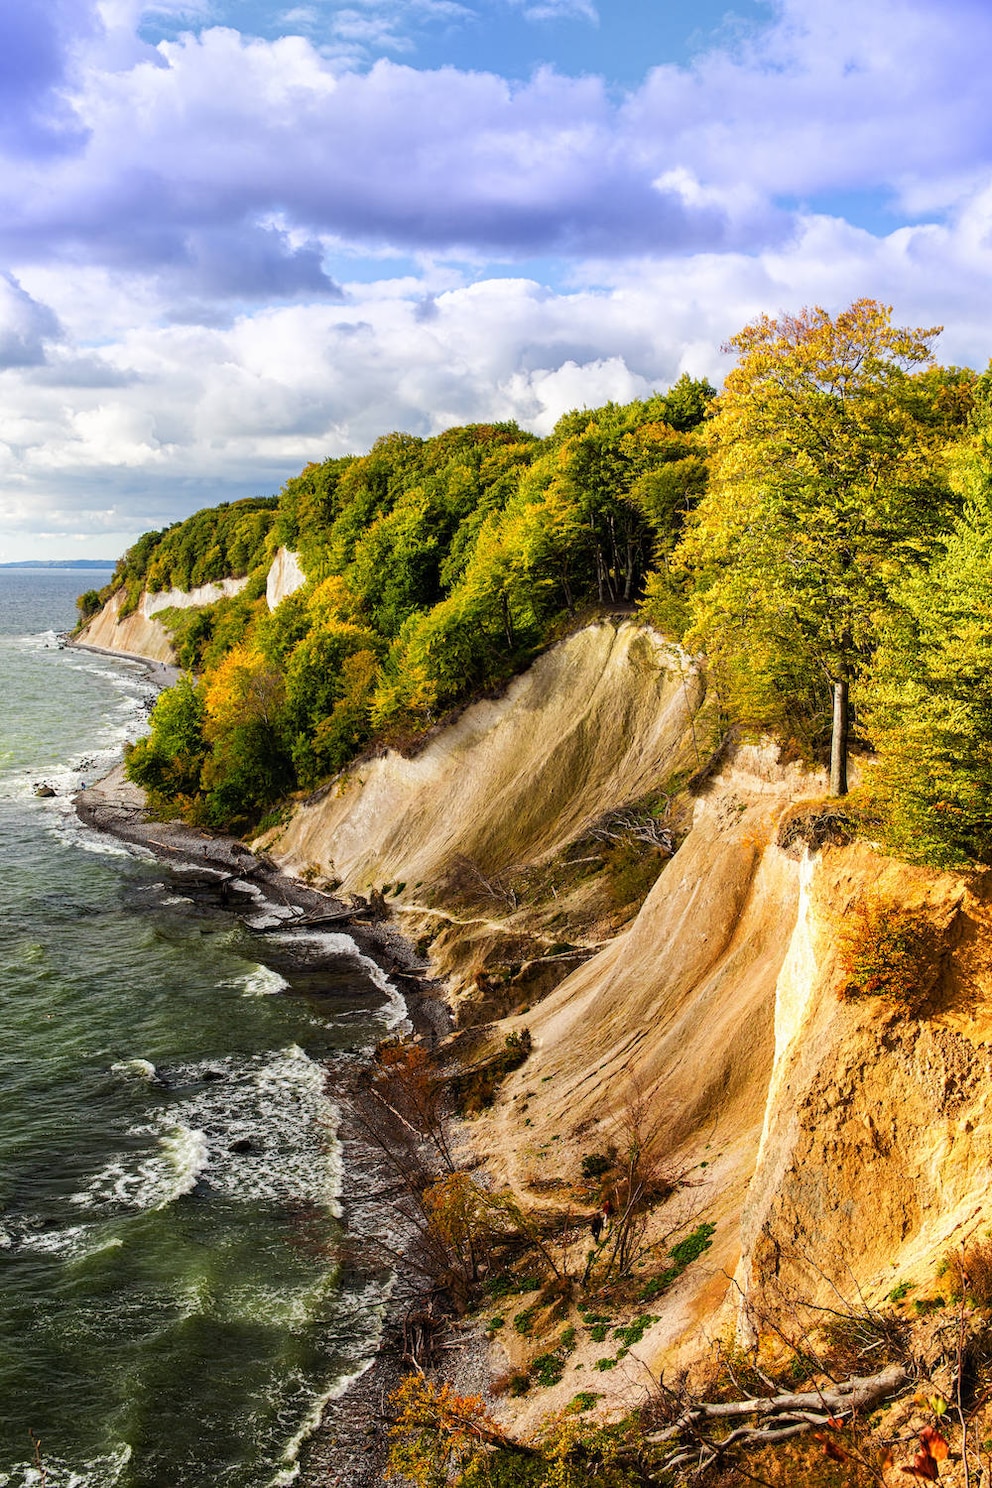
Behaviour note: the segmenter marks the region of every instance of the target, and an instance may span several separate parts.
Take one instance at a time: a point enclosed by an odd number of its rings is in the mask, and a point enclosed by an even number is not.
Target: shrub
[[[503,1047],[499,1052],[451,1079],[448,1086],[458,1115],[472,1115],[492,1106],[500,1085],[506,1076],[525,1062],[531,1052],[532,1040],[528,1029],[524,1028],[519,1032],[513,1031],[507,1036]]]
[[[841,997],[887,996],[906,1007],[915,1007],[928,995],[940,975],[947,938],[925,909],[902,908],[878,899],[857,904],[842,930],[840,939],[843,982],[840,991]]]
[[[581,1159],[581,1176],[588,1181],[592,1181],[602,1176],[612,1168],[616,1160],[616,1152],[614,1148],[612,1155],[605,1153],[588,1153]]]
[[[963,1253],[958,1247],[951,1251],[944,1257],[941,1274],[948,1273],[952,1281],[954,1294],[958,1297],[962,1294],[977,1306],[983,1308],[992,1308],[992,1239],[974,1241],[965,1246]]]

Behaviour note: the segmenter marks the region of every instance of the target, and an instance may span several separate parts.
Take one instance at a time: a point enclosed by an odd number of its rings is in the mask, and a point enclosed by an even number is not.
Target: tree
[[[201,778],[207,793],[207,810],[211,824],[242,826],[255,819],[294,784],[285,726],[285,680],[260,651],[242,644],[233,648],[213,672],[206,687],[204,733],[212,752],[204,763]]]
[[[125,752],[125,770],[128,778],[149,792],[153,804],[160,809],[169,803],[195,795],[200,786],[201,770],[209,749],[204,737],[206,713],[203,687],[187,673],[181,676],[174,686],[161,693],[152,712],[150,733]]]
[[[697,585],[691,604],[697,636],[705,641],[725,679],[756,692],[829,688],[832,705],[830,756],[831,794],[846,793],[849,693],[877,644],[879,621],[891,607],[893,587],[924,560],[953,518],[954,502],[939,469],[937,454],[946,435],[946,422],[936,410],[942,379],[932,371],[932,344],[940,328],[913,329],[893,327],[890,308],[863,298],[834,318],[818,307],[775,319],[764,316],[730,340],[740,359],[728,376],[710,427],[710,485],[681,554]]]
[[[992,373],[986,373],[978,385],[974,423],[954,454],[951,480],[965,500],[964,509],[944,548],[928,572],[911,579],[900,594],[901,606],[886,628],[867,695],[867,728],[878,753],[869,784],[884,813],[893,844],[906,855],[942,866],[992,861],[992,492]]]

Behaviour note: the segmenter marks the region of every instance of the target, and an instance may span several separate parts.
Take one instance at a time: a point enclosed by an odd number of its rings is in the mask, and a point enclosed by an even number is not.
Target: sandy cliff
[[[651,1306],[660,1318],[636,1351],[654,1370],[690,1356],[725,1326],[748,1331],[748,1315],[790,1306],[792,1298],[883,1297],[899,1279],[924,1283],[951,1242],[992,1222],[992,877],[943,873],[897,863],[863,842],[813,851],[779,846],[780,828],[800,800],[823,796],[824,779],[778,760],[775,748],[744,744],[698,788],[679,849],[621,933],[587,937],[584,962],[550,990],[531,984],[527,1009],[493,1027],[493,1041],[526,1024],[535,1042],[531,1056],[503,1085],[494,1108],[473,1123],[473,1143],[494,1177],[536,1205],[566,1204],[583,1155],[604,1149],[639,1103],[671,1168],[687,1178],[669,1204],[671,1223],[714,1223],[713,1247]],[[438,901],[453,863],[466,862],[485,879],[527,865],[552,863],[603,814],[693,773],[708,747],[697,721],[705,687],[679,651],[632,622],[603,621],[556,645],[499,697],[469,706],[411,759],[391,752],[364,763],[298,807],[268,849],[292,873],[315,868],[354,893],[389,884],[401,928],[430,941],[435,966],[459,997],[488,941],[537,933],[525,910],[493,902],[478,914]],[[894,905],[920,906],[947,934],[939,978],[923,1004],[911,1011],[881,996],[848,1001],[839,996],[838,928],[872,895]],[[118,624],[114,600],[84,633],[92,643],[168,659],[164,633],[147,607]],[[523,1415],[566,1403],[574,1378],[518,1407]],[[619,1399],[633,1387],[627,1364],[596,1384]],[[284,561],[274,593],[294,579]]]
[[[636,1351],[655,1370],[695,1352],[725,1326],[748,1331],[747,1313],[790,1306],[792,1298],[883,1297],[899,1278],[923,1281],[952,1240],[992,1218],[992,1120],[987,1099],[992,1083],[992,884],[897,863],[863,843],[814,851],[778,846],[780,826],[799,800],[823,795],[824,779],[778,761],[774,747],[743,746],[705,785],[694,804],[691,829],[630,925],[522,1015],[496,1026],[493,1036],[527,1025],[535,1043],[530,1059],[503,1084],[495,1109],[473,1122],[473,1143],[494,1177],[536,1204],[555,1203],[587,1152],[601,1150],[639,1102],[669,1162],[689,1179],[671,1202],[673,1218],[716,1223],[712,1249],[651,1307],[661,1317]],[[469,856],[487,872],[552,855],[598,813],[645,793],[693,755],[691,716],[703,693],[698,679],[661,640],[630,625],[601,624],[563,642],[496,700],[471,707],[412,761],[387,754],[298,808],[273,851],[293,871],[316,863],[354,889],[400,880],[409,921],[415,901],[458,853]],[[839,994],[837,928],[866,896],[924,908],[951,937],[941,976],[926,1005],[911,1012],[882,997],[845,1001]],[[567,1381],[516,1411],[519,1419],[565,1402],[575,1385]],[[632,1387],[627,1366],[596,1386],[622,1397]],[[472,928],[455,924],[434,942],[438,947]]]
[[[198,586],[189,591],[178,589],[142,593],[136,609],[122,618],[120,612],[126,596],[123,589],[113,595],[76,638],[78,643],[169,664],[175,663],[175,656],[167,630],[155,616],[165,609],[203,607],[240,592],[248,582],[246,576]],[[267,597],[270,610],[306,581],[295,554],[281,547],[274,557],[267,581]]]
[[[586,628],[549,650],[499,698],[474,704],[411,760],[392,752],[356,767],[350,774],[298,808],[273,850],[292,872],[316,863],[352,890],[399,880],[406,884],[400,903],[415,897],[421,886],[439,878],[457,856],[467,857],[487,872],[552,855],[602,812],[644,794],[681,766],[694,765],[692,723],[703,692],[697,674],[672,646],[632,623],[603,622]]]

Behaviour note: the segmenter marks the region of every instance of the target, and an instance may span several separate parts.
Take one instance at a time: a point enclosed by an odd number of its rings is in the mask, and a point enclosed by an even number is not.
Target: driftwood
[[[647,1435],[645,1441],[653,1445],[674,1444],[677,1454],[666,1459],[662,1465],[669,1472],[692,1461],[703,1468],[730,1447],[758,1447],[778,1442],[859,1413],[869,1412],[904,1387],[910,1378],[905,1367],[895,1363],[874,1376],[854,1377],[822,1389],[726,1402],[694,1402],[688,1405],[676,1421],[664,1430]],[[737,1426],[721,1439],[712,1439],[704,1434],[707,1423],[720,1421],[731,1422],[764,1417],[762,1423]]]

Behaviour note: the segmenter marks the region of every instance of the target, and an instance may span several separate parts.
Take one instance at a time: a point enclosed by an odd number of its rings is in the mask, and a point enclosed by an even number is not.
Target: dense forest
[[[628,405],[570,412],[543,441],[510,423],[457,427],[431,439],[389,433],[366,454],[309,465],[274,498],[229,503],[142,538],[124,557],[108,590],[83,600],[84,612],[123,587],[130,608],[144,589],[188,588],[228,575],[249,575],[242,593],[201,609],[164,611],[185,675],[156,705],[151,733],[128,753],[128,773],[149,791],[155,808],[213,825],[254,826],[292,791],[312,789],[372,746],[409,744],[454,707],[505,681],[553,639],[602,609],[636,611],[703,660],[725,726],[775,735],[803,758],[830,762],[832,792],[845,794],[850,743],[868,763],[848,809],[905,854],[941,864],[992,861],[992,374],[936,364],[937,329],[896,328],[887,307],[862,299],[834,318],[821,309],[755,321],[730,342],[738,358],[721,392],[684,374],[669,391]],[[280,545],[299,552],[308,583],[269,613],[265,599],[266,569]]]

